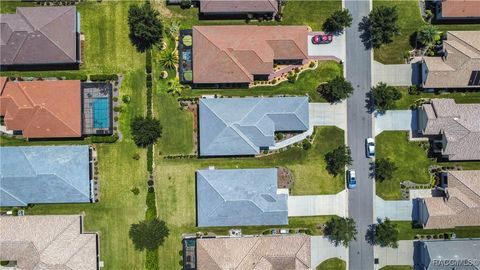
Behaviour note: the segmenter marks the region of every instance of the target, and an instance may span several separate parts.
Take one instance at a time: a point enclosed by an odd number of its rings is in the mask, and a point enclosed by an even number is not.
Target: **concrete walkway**
[[[379,269],[387,265],[408,265],[413,266],[414,262],[414,241],[410,240],[402,240],[397,243],[399,244],[398,248],[392,248],[375,246],[375,256],[379,259],[379,263],[375,269]]]
[[[322,195],[300,196],[289,196],[288,201],[288,216],[308,216],[331,215],[336,215],[342,217],[347,217],[346,206],[346,199],[347,195],[345,190],[342,191],[333,195]]]
[[[324,103],[309,103],[309,120],[311,126],[336,126],[346,131],[347,123],[347,101],[342,101],[344,102],[336,104]]]
[[[373,62],[372,66],[373,80],[372,82],[374,86],[380,82],[384,82],[388,84],[394,86],[404,86],[419,85],[421,81],[420,76],[419,67],[421,66],[417,63],[409,64],[392,64],[387,65],[374,61]]]
[[[338,258],[347,261],[348,257],[347,249],[343,246],[336,246],[333,244],[326,238],[322,236],[311,236],[311,268],[314,269],[322,262],[328,259],[333,258]]]
[[[376,113],[374,115],[375,135],[377,135],[384,131],[415,131],[418,129],[418,125],[417,110],[389,110],[382,114]]]
[[[345,34],[337,35],[339,36],[334,36],[332,42],[329,44],[319,44],[317,45],[313,44],[311,40],[313,36],[317,34],[321,34],[323,32],[313,32],[308,35],[307,39],[308,49],[308,56],[313,59],[325,59],[339,60],[344,62],[346,57],[346,47]]]

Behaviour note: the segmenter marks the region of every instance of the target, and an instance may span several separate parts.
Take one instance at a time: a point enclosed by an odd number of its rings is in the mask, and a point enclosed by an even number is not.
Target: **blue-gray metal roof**
[[[260,153],[260,148],[267,148],[275,144],[274,132],[305,131],[309,129],[309,114],[308,97],[276,97],[272,98],[214,98],[200,99],[199,106],[200,156],[210,156],[253,155]]]
[[[480,269],[480,239],[456,239],[454,240],[435,240],[419,241],[419,245],[415,245],[415,269],[430,270],[449,270],[453,269],[458,270],[476,270]]]
[[[199,227],[224,226],[270,225],[284,225],[288,224],[288,215],[287,194],[277,194],[277,169],[235,169],[231,170],[197,170],[197,223]]]
[[[91,194],[91,185],[89,169],[89,146],[30,146],[28,147],[1,147],[0,150],[0,206],[25,206],[29,204],[40,203],[71,203],[90,202]]]

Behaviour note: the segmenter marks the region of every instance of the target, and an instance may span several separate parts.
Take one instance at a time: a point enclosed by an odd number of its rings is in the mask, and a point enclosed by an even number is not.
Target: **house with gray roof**
[[[90,149],[89,146],[24,146],[20,147],[0,147],[0,180],[1,184],[0,189],[0,206],[27,206],[28,204],[55,203],[88,203],[93,201]]]
[[[416,241],[414,244],[414,270],[476,270],[480,269],[480,239],[456,239],[454,240],[428,240]]]
[[[454,99],[432,99],[429,103],[423,104],[419,111],[418,115],[419,133],[433,139],[433,146],[439,146],[433,149],[449,161],[474,160],[480,160],[480,104],[456,104]]]
[[[306,132],[309,128],[309,112],[308,97],[274,97],[272,98],[212,98],[200,99],[199,104],[199,133],[200,141],[199,148],[201,156],[242,156],[259,154],[261,150],[264,150],[275,145],[275,132]]]
[[[6,70],[61,69],[73,69],[78,68],[81,60],[80,41],[80,16],[77,12],[75,6],[60,6],[58,7],[18,7],[15,14],[0,14],[0,48],[1,52],[0,63],[0,70]]]
[[[197,170],[196,176],[197,225],[201,227],[224,226],[274,225],[284,225],[288,224],[288,193],[279,192],[277,181],[277,169],[272,168],[268,169],[259,169]]]

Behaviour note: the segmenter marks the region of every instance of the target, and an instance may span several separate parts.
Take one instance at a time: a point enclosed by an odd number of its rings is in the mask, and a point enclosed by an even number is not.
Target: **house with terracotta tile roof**
[[[422,64],[422,87],[428,89],[480,89],[480,31],[449,31],[447,34],[447,39],[443,41],[443,49],[442,56],[423,57]]]
[[[97,233],[87,233],[83,231],[83,217],[72,215],[34,215],[32,216],[0,216],[0,259],[2,263],[1,269],[37,269],[52,270],[56,269],[99,270],[99,241]],[[3,265],[4,261],[7,265]]]
[[[227,87],[248,87],[258,80],[271,80],[309,62],[308,49],[308,40],[309,28],[305,26],[277,26],[231,25],[229,26],[194,26],[192,30],[193,42],[191,55],[181,57],[192,64],[193,81],[193,87],[210,87],[214,88]],[[281,72],[274,68],[278,65],[282,65]]]
[[[279,11],[279,2],[276,0],[199,0],[199,9],[200,17],[230,18],[234,17],[241,18],[246,18],[248,15],[254,18],[262,16],[262,17],[273,18]]]
[[[419,221],[425,229],[452,228],[458,226],[480,226],[480,170],[450,171],[443,174],[441,178],[441,183],[437,189],[441,192],[442,196],[437,196],[420,199],[419,208]]]
[[[436,0],[435,4],[436,20],[480,20],[480,0]]]
[[[419,133],[432,139],[434,147],[434,151],[442,156],[442,157],[451,161],[471,160],[480,160],[480,104],[456,104],[454,99],[432,99],[429,103],[423,104],[418,113],[418,117]]]
[[[63,138],[79,138],[85,135],[106,134],[112,134],[111,105],[111,83],[85,83],[75,80],[11,81],[5,77],[0,77],[0,117],[3,117],[4,125],[4,132],[9,132],[28,139]]]
[[[196,239],[196,269],[201,270],[224,269],[235,269],[239,270],[248,269],[280,269],[303,270],[311,269],[311,240],[309,235],[300,235],[264,236],[228,237],[204,238]]]
[[[0,70],[27,70],[50,69],[74,69],[78,68],[81,61],[80,40],[80,16],[77,12],[75,6],[63,6],[61,7],[18,7],[15,14],[0,14],[0,49],[2,52],[0,59]]]

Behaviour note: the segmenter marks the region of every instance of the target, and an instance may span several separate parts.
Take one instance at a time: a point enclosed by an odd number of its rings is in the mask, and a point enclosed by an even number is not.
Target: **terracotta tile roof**
[[[480,160],[480,120],[480,104],[456,104],[453,99],[432,99],[431,103],[422,105],[422,110],[425,114],[427,119],[426,125],[422,131],[423,135],[443,135],[446,142],[442,151],[443,155],[448,156],[449,160]]]
[[[448,39],[443,41],[443,45],[447,55],[443,60],[442,57],[423,57],[424,61],[427,68],[428,72],[424,85],[425,88],[457,88],[478,87],[480,86],[471,86],[469,83],[473,71],[480,71],[480,31],[448,31]]]
[[[244,269],[257,270],[281,269],[286,270],[297,270],[310,269],[311,251],[310,237],[306,235],[289,235],[287,236],[262,236],[258,237],[224,238],[211,238],[197,239],[197,269],[201,270],[232,269],[240,270]]]
[[[26,64],[77,63],[76,10],[75,6],[66,6],[64,7],[19,7],[16,14],[0,14],[0,46],[2,53],[0,59],[0,65]]]
[[[82,233],[81,222],[81,216],[4,216],[0,218],[0,260],[5,261],[16,261],[17,265],[15,269],[46,269],[90,270],[94,270],[98,269],[97,262],[97,238],[96,234],[86,234]]]
[[[457,18],[476,17],[480,17],[480,0],[442,0],[442,17],[447,18]]]
[[[193,26],[193,83],[244,83],[253,82],[253,74],[273,74],[273,60],[287,60],[308,59],[307,39],[308,31],[307,26]]]
[[[278,4],[277,0],[200,0],[200,12],[205,13],[245,13],[252,12],[260,13],[265,12],[278,13]]]
[[[424,227],[429,229],[432,228],[452,228],[458,226],[480,226],[480,170],[470,171],[449,171],[447,175],[448,185],[446,188],[447,197],[433,197],[424,199],[428,214],[428,219]]]
[[[64,80],[62,81],[29,81],[13,82],[7,81],[0,90],[0,115],[4,117],[6,127],[10,130],[22,130],[24,138],[46,138],[61,137],[65,138],[82,136],[81,123],[81,90],[80,81],[72,81]],[[4,77],[0,83],[5,81]]]

